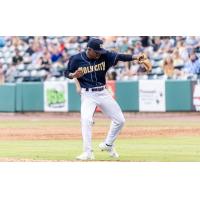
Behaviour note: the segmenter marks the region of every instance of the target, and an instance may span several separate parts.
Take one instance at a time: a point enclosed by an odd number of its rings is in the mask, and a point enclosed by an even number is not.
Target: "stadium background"
[[[105,48],[119,52],[137,54],[144,50],[153,63],[153,71],[149,74],[137,74],[138,65],[131,63],[119,63],[115,68],[111,68],[107,74],[107,86],[120,105],[127,119],[127,123],[120,136],[118,147],[122,156],[120,160],[131,161],[199,161],[199,144],[200,126],[198,122],[198,113],[193,111],[199,111],[200,91],[199,86],[200,62],[199,58],[200,50],[200,37],[191,36],[185,37],[162,36],[150,37],[146,36],[136,37],[99,37],[105,41]],[[85,49],[89,37],[31,37],[0,37],[0,78],[1,82],[0,91],[1,132],[0,136],[1,150],[0,158],[4,161],[9,160],[72,160],[81,150],[81,138],[79,117],[80,103],[80,97],[76,92],[74,82],[66,79],[63,75],[63,71],[67,65],[70,56]],[[96,122],[93,133],[94,141],[94,149],[98,152],[96,145],[105,135],[109,125],[108,120],[103,117],[101,113],[95,113]],[[107,160],[111,159],[97,152],[97,160]]]

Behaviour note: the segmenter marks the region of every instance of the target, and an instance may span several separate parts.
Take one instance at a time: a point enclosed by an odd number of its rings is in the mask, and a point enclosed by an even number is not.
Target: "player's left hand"
[[[140,53],[142,54],[139,54],[137,58],[138,64],[140,64],[140,68],[139,69],[140,71],[149,73],[152,69],[152,65],[151,61],[150,61],[145,53]]]

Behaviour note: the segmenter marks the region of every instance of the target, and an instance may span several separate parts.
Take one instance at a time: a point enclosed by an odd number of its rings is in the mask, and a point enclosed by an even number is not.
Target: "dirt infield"
[[[0,140],[32,140],[67,139],[81,139],[80,122],[80,113],[28,113],[24,114],[16,113],[0,113],[0,122],[2,125],[6,122],[14,123],[18,121],[25,125],[18,126],[12,125],[11,127],[7,126],[0,128]],[[124,127],[119,137],[122,138],[142,137],[161,136],[194,135],[200,135],[200,125],[197,126],[200,118],[199,113],[125,113],[125,117],[129,123],[129,124]],[[93,130],[93,138],[104,138],[109,128],[109,120],[100,113],[95,113],[95,121],[101,121],[106,123],[102,125],[94,125]],[[160,126],[154,125],[146,126],[144,122],[141,126],[134,125],[138,123],[138,122],[152,120],[152,122],[156,122],[156,120],[164,121],[178,122],[182,122],[184,126],[177,125],[173,126],[164,125]],[[32,126],[31,122],[45,122],[49,124],[44,126],[42,125]],[[65,125],[65,121],[68,124],[70,120],[76,122],[76,123],[69,126]],[[187,122],[193,122],[197,124],[196,126],[187,125]],[[59,121],[63,124],[54,126],[55,121]]]

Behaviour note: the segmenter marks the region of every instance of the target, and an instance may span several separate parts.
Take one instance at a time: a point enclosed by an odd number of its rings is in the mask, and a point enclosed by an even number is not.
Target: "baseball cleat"
[[[99,146],[99,147],[101,150],[102,151],[107,151],[111,157],[115,158],[119,158],[119,154],[118,154],[113,146],[114,145],[110,146],[104,143],[100,143]]]
[[[90,153],[84,152],[82,154],[76,157],[76,160],[83,160],[81,161],[94,160],[95,158],[93,152]]]

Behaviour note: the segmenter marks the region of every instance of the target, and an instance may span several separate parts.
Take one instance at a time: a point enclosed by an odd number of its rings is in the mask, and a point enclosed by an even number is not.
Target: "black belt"
[[[105,86],[101,86],[103,87],[90,88],[85,88],[85,91],[94,91],[92,92],[97,91],[101,91],[105,89]]]

